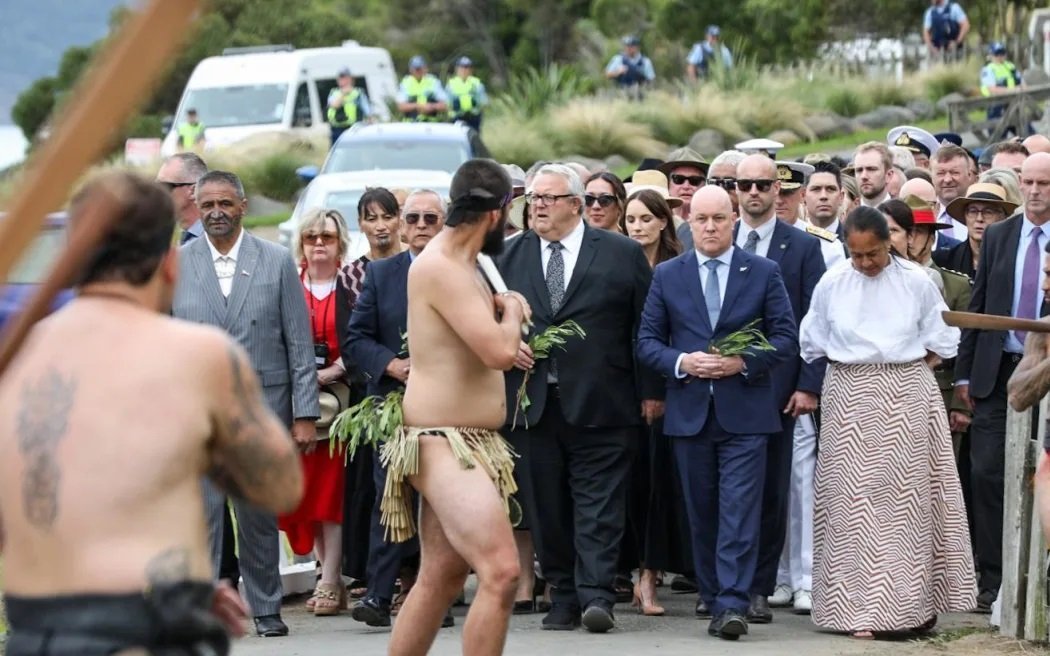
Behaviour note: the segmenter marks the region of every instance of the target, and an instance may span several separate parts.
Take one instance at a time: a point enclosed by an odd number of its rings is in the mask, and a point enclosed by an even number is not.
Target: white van
[[[382,48],[360,46],[356,41],[346,41],[339,47],[296,50],[289,45],[229,48],[220,56],[206,58],[198,63],[190,77],[161,150],[163,157],[177,152],[177,128],[184,121],[187,109],[195,109],[206,130],[206,148],[229,145],[248,136],[268,132],[307,133],[328,136],[329,128],[326,119],[328,93],[337,83],[336,79],[340,69],[349,68],[355,77],[355,85],[366,91],[373,111],[380,120],[389,120],[388,100],[395,97],[397,89],[396,73],[389,52]]]

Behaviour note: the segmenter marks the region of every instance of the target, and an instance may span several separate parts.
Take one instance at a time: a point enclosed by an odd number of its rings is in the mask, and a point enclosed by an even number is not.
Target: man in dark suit
[[[971,481],[979,578],[978,611],[989,612],[1001,582],[1005,439],[1007,407],[1007,383],[1022,356],[1025,334],[1014,331],[985,331],[963,330],[955,371],[958,396],[973,409],[970,441]],[[1034,319],[1046,312],[1041,286],[1044,277],[1041,254],[1050,239],[1050,154],[1040,153],[1029,157],[1022,166],[1021,187],[1025,202],[1023,211],[985,229],[969,310],[973,312]]]
[[[708,632],[731,641],[746,633],[752,583],[758,557],[764,468],[769,440],[782,439],[781,402],[772,378],[798,356],[798,334],[790,302],[777,264],[733,246],[733,218],[728,194],[718,187],[707,187],[694,194],[691,221],[695,248],[657,267],[645,307],[636,350],[642,363],[667,377],[665,434],[672,437],[689,516],[700,596],[713,615]],[[711,344],[757,319],[774,350],[727,357],[710,353]]]
[[[633,343],[652,272],[639,245],[621,234],[589,228],[582,220],[583,185],[575,173],[562,165],[549,165],[538,170],[529,191],[530,229],[508,241],[499,268],[509,288],[523,293],[533,311],[534,333],[572,319],[586,331],[586,339],[570,339],[562,349],[534,363],[524,342],[516,369],[507,374],[508,428],[516,422],[508,437],[521,457],[517,470],[526,516],[544,575],[553,588],[551,612],[543,619],[543,629],[572,630],[582,622],[591,632],[604,632],[613,627],[614,582],[619,548],[625,525],[627,475],[643,414],[652,417],[660,403],[639,400]],[[516,394],[525,370],[535,364],[527,389],[531,404],[525,413],[516,413]]]
[[[207,166],[200,156],[192,152],[182,152],[171,156],[164,160],[156,176],[156,181],[168,189],[176,209],[177,220],[180,228],[179,242],[181,246],[202,235],[204,231],[194,197],[196,181],[208,171]]]
[[[748,617],[752,622],[765,623],[772,621],[768,598],[775,591],[778,565],[786,535],[795,417],[813,412],[817,407],[822,386],[825,363],[806,364],[797,355],[772,371],[773,386],[784,415],[782,433],[768,440],[761,520],[762,524],[758,562],[753,583],[751,606]],[[775,161],[761,155],[750,155],[737,166],[737,188],[741,216],[734,233],[736,247],[747,253],[768,258],[779,265],[795,319],[800,322],[808,311],[813,289],[826,270],[819,239],[801,231],[775,218],[775,202],[781,186]]]
[[[402,214],[409,249],[391,257],[370,262],[367,266],[361,293],[353,310],[342,350],[345,360],[358,363],[368,379],[367,395],[383,396],[392,391],[404,388],[412,364],[403,338],[407,331],[408,275],[410,264],[443,227],[446,210],[444,200],[435,192],[424,190],[411,193],[403,205]],[[373,474],[377,499],[371,515],[368,566],[369,593],[355,605],[351,612],[353,618],[370,626],[391,626],[390,609],[403,560],[418,552],[419,546],[416,539],[399,543],[386,540],[384,528],[380,523],[380,502],[386,482],[386,468],[380,465],[378,448],[373,454]],[[451,625],[451,615],[445,623]]]
[[[179,319],[221,327],[246,349],[271,409],[283,420],[302,449],[315,447],[315,421],[319,414],[317,376],[309,318],[301,284],[288,250],[247,233],[240,224],[247,205],[241,181],[232,173],[211,170],[196,182],[195,196],[205,230],[205,238],[197,238],[180,250],[180,269],[185,272],[176,289],[171,313]],[[239,565],[259,636],[286,636],[289,630],[280,617],[281,597],[277,517],[234,498],[241,558]],[[205,512],[209,525],[213,565],[217,576],[223,547],[223,517],[227,504],[227,495],[208,480],[204,481]]]

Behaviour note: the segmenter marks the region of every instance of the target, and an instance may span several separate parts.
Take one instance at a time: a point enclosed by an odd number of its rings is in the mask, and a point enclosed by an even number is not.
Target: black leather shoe
[[[699,591],[695,580],[682,575],[677,575],[672,581],[670,586],[673,593],[695,593]]]
[[[354,604],[351,609],[351,616],[354,620],[365,623],[366,625],[374,627],[387,627],[391,626],[390,605],[380,602],[376,597],[367,596]]]
[[[450,609],[446,613],[446,614],[442,621],[441,628],[449,628],[455,626],[455,621]]]
[[[260,616],[254,618],[254,622],[257,634],[262,637],[283,637],[289,635],[289,630],[286,624],[282,620],[279,614]]]
[[[773,616],[769,606],[767,597],[763,595],[751,595],[750,605],[747,615],[747,621],[758,624],[767,624],[772,622]]]
[[[709,634],[714,635],[724,640],[733,641],[738,640],[740,636],[748,634],[748,627],[747,622],[742,614],[736,611],[730,610],[722,613],[719,617],[712,621],[708,630]]]
[[[551,609],[541,622],[542,630],[572,631],[580,625],[581,621],[580,610],[578,606],[573,604],[554,602]]]
[[[712,613],[702,598],[697,600],[695,611],[695,615],[697,619],[713,619]]]
[[[992,605],[997,597],[997,591],[991,590],[981,590],[977,598],[977,604],[974,612],[982,614],[990,614]]]
[[[582,613],[582,624],[590,633],[604,633],[614,628],[615,622],[612,611],[612,605],[607,601],[603,599],[595,599],[589,603]]]

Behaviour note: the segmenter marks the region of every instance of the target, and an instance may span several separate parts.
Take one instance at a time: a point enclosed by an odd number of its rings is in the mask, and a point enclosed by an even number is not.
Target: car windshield
[[[256,85],[190,89],[181,107],[196,109],[201,123],[208,128],[280,123],[284,118],[288,92],[288,84],[260,84]],[[185,116],[179,116],[179,123],[185,120]]]
[[[19,262],[8,276],[8,283],[21,284],[36,284],[42,282],[64,247],[66,239],[65,229],[55,227],[47,229],[40,233],[27,250]]]
[[[325,165],[323,173],[372,170],[410,169],[442,170],[454,174],[461,164],[467,161],[470,157],[465,141],[413,140],[350,140],[338,143]]]

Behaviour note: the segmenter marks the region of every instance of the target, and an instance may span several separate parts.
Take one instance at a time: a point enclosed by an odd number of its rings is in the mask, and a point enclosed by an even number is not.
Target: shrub
[[[892,78],[879,78],[868,83],[867,90],[875,106],[891,105],[896,106],[903,106],[920,96],[913,87],[903,84],[899,84]]]
[[[502,163],[514,163],[526,169],[536,161],[554,159],[556,155],[553,144],[539,121],[533,120],[524,120],[508,115],[486,118],[482,130],[482,137],[493,158]]]
[[[926,97],[932,102],[936,102],[950,93],[960,93],[967,95],[969,91],[977,86],[978,76],[978,66],[972,61],[959,64],[935,66],[917,76],[912,85],[926,90]]]
[[[616,153],[630,159],[665,154],[668,146],[655,138],[648,125],[625,119],[627,101],[613,101],[590,98],[577,100],[552,111],[548,123],[560,153],[575,153],[586,157],[603,158]]]
[[[824,104],[828,110],[844,117],[853,117],[868,111],[873,108],[871,98],[859,92],[859,90],[847,85],[843,85],[830,90],[825,97]]]
[[[304,156],[286,152],[275,152],[239,168],[238,173],[248,194],[258,194],[277,201],[291,202],[302,185],[295,172],[295,170],[309,161]]]
[[[735,114],[748,132],[757,135],[767,135],[774,131],[784,129],[792,131],[805,139],[815,140],[815,136],[805,123],[806,112],[798,102],[787,98],[749,94],[750,95],[736,97],[737,103]]]
[[[677,94],[666,90],[648,93],[643,102],[626,104],[623,110],[626,120],[647,125],[656,139],[672,145],[685,145],[696,131],[707,128],[714,129],[731,137],[740,137],[744,131],[734,116],[733,105],[728,95],[708,85],[698,87],[683,82],[677,85]]]
[[[540,115],[552,106],[561,105],[576,97],[586,94],[593,90],[593,82],[580,74],[574,67],[553,64],[544,70],[529,68],[523,74],[512,76],[505,92],[495,97],[492,102],[492,114],[516,115],[530,118]]]

